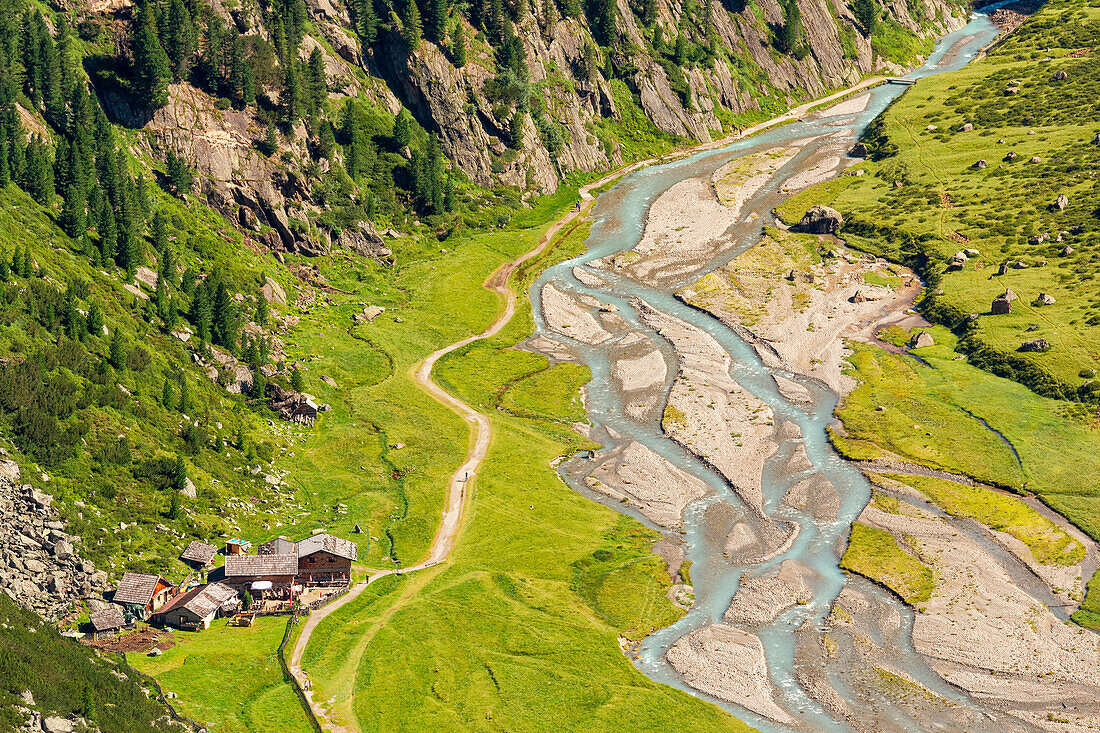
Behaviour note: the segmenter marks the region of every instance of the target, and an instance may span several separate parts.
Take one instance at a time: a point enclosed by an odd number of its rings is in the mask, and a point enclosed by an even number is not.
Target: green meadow
[[[848,571],[862,575],[890,589],[911,606],[929,600],[934,590],[934,571],[900,546],[890,532],[857,521],[852,527],[848,546],[841,560],[840,567]]]

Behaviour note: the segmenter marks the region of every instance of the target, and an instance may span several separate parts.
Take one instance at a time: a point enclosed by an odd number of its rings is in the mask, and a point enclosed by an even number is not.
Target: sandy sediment
[[[545,323],[552,331],[590,345],[599,345],[611,339],[613,335],[597,321],[590,311],[599,307],[599,302],[589,296],[569,292],[559,289],[552,284],[547,284],[542,288],[541,301]]]
[[[572,275],[580,282],[587,287],[601,289],[608,287],[609,284],[607,280],[601,276],[584,267],[576,266],[572,268]]]
[[[1016,709],[1038,709],[1054,714],[1063,712],[1063,704],[1085,716],[1100,716],[1100,635],[1063,623],[1039,600],[1020,587],[985,547],[953,526],[914,506],[899,514],[886,513],[869,504],[860,520],[887,530],[917,550],[921,559],[936,569],[935,591],[915,616],[912,643],[942,677],[987,704]]]
[[[812,395],[809,389],[800,383],[777,374],[774,374],[773,379],[781,396],[793,404],[801,406],[811,405],[813,401]]]
[[[820,521],[834,521],[838,516],[840,505],[840,497],[834,485],[820,474],[815,474],[790,487],[783,501],[791,507],[808,512]]]
[[[799,150],[796,145],[757,152],[731,160],[716,171],[712,177],[713,187],[719,202],[729,208],[735,219],[740,217],[743,204],[773,178],[776,172],[790,161]]]
[[[681,525],[681,515],[686,506],[709,493],[709,489],[703,481],[680,469],[641,443],[632,441],[601,455],[598,465],[586,478],[586,484],[595,491],[622,501],[636,509],[656,524],[667,528],[678,529]]]
[[[686,302],[708,311],[747,337],[767,365],[819,379],[841,395],[854,388],[855,380],[843,374],[847,352],[844,339],[871,340],[877,327],[908,309],[920,291],[919,280],[906,272],[896,277],[897,289],[866,282],[864,276],[895,277],[893,271],[902,269],[884,261],[865,258],[831,243],[829,247],[842,257],[827,256],[823,262],[814,264],[796,238],[807,236],[777,233],[782,242],[767,236],[753,248],[677,293]]]
[[[726,624],[714,624],[687,634],[672,645],[665,656],[690,686],[723,700],[733,703],[778,722],[790,725],[795,723],[794,719],[775,702],[774,687],[769,678],[763,647],[758,636]]]
[[[774,439],[774,413],[768,405],[744,389],[730,377],[731,358],[712,337],[690,324],[655,310],[644,303],[636,302],[636,306],[645,321],[673,344],[680,359],[679,370],[669,396],[662,426],[671,438],[714,467],[727,479],[747,505],[758,511],[762,508],[762,476],[765,463],[778,447]]]
[[[768,575],[744,578],[728,609],[723,616],[724,621],[744,630],[756,631],[772,622],[785,610],[799,603],[809,602],[813,595],[810,584],[814,572],[803,563],[793,560],[785,560],[776,571]]]

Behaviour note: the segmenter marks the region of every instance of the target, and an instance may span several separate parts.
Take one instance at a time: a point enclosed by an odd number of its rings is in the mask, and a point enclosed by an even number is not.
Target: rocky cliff
[[[898,72],[929,47],[930,39],[964,24],[968,11],[951,0],[891,0],[875,7],[877,30],[867,35],[844,0],[756,0],[746,2],[651,0],[642,13],[631,0],[607,0],[614,30],[593,34],[588,12],[549,0],[523,0],[506,6],[505,32],[481,19],[471,25],[472,10],[447,9],[445,42],[409,41],[396,12],[363,42],[359,33],[362,0],[305,0],[302,11],[309,16],[296,52],[302,63],[316,52],[322,60],[333,127],[345,99],[358,98],[391,116],[406,107],[426,131],[435,135],[452,167],[478,187],[506,185],[548,194],[570,173],[605,170],[647,151],[634,137],[664,137],[667,143],[709,141],[761,117],[878,71]],[[109,85],[96,84],[102,101],[116,121],[145,131],[141,145],[161,161],[169,151],[184,158],[198,175],[199,192],[240,228],[273,250],[323,256],[342,232],[302,224],[326,208],[315,191],[346,152],[317,156],[318,123],[293,122],[278,139],[276,154],[263,155],[257,148],[280,103],[279,69],[256,81],[260,107],[230,105],[186,83],[172,84],[167,104],[152,112],[135,112],[128,97]],[[258,0],[208,0],[214,13],[247,42],[252,37],[277,49],[270,6]],[[123,25],[130,22],[131,8],[125,3],[79,7],[88,19]],[[793,14],[799,19],[796,46],[781,53],[775,36]],[[464,62],[456,61],[452,40],[458,25],[465,35]],[[519,57],[502,61],[501,49],[517,48]],[[385,12],[389,0],[375,0],[372,7]],[[288,203],[299,212],[297,227],[288,213]]]

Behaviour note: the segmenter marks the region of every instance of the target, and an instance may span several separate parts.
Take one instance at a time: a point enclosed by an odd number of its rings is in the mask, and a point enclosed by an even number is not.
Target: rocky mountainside
[[[879,71],[899,72],[929,50],[931,38],[964,24],[967,11],[949,0],[857,0],[851,7],[841,0],[753,0],[743,3],[608,0],[584,4],[543,0],[466,4],[435,1],[298,0],[298,4],[282,2],[196,0],[190,4],[196,23],[205,11],[241,38],[254,70],[257,104],[226,104],[224,84],[203,84],[198,72],[176,75],[161,104],[149,109],[106,74],[91,73],[101,100],[116,121],[144,132],[139,147],[163,160],[169,151],[181,157],[198,175],[199,189],[212,205],[270,249],[323,256],[348,228],[322,220],[330,199],[322,179],[340,179],[345,171],[365,189],[349,162],[345,119],[348,100],[357,99],[382,118],[372,137],[385,141],[395,115],[407,108],[420,128],[436,138],[461,190],[472,193],[502,185],[550,193],[570,174],[607,170],[662,145],[711,140],[790,105]],[[283,38],[285,24],[271,20],[283,6],[301,15],[296,65],[324,68],[321,114],[283,116],[292,47]],[[72,8],[82,27],[118,38],[137,22],[129,2],[77,4]],[[392,174],[391,189],[405,189],[410,207],[423,217],[446,208],[416,192],[415,141],[383,164]],[[265,132],[276,117],[282,125],[273,150],[263,151]],[[326,156],[325,125],[329,124],[341,146]],[[368,229],[366,250],[380,253],[385,247]],[[126,59],[126,43],[102,58]],[[211,25],[208,20],[197,53],[204,55]],[[409,29],[426,17],[424,39]]]

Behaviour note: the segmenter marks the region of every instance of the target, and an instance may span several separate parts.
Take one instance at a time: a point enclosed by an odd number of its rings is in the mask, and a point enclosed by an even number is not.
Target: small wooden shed
[[[127,616],[139,620],[143,620],[166,603],[174,593],[175,587],[160,576],[133,572],[125,572],[111,601],[124,607]]]
[[[252,543],[249,541],[238,538],[234,538],[227,541],[225,547],[225,553],[227,556],[236,555],[244,555],[248,553]]]
[[[181,560],[199,569],[213,565],[217,550],[216,546],[196,541],[192,541],[180,556]]]
[[[90,615],[90,621],[93,632],[93,639],[97,640],[115,635],[127,625],[122,610],[119,606],[114,605]]]

